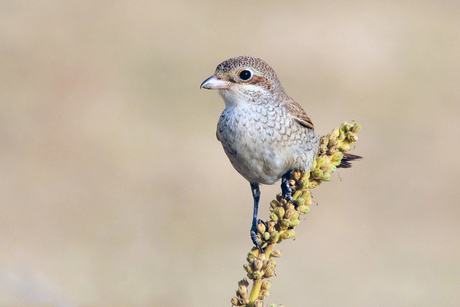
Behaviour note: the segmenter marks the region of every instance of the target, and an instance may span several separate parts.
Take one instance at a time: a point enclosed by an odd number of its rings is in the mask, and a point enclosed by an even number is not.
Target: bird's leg
[[[252,225],[250,232],[250,234],[252,241],[256,247],[261,251],[259,252],[263,252],[263,248],[262,248],[258,239],[257,236],[258,228],[257,230],[258,221],[257,217],[258,213],[258,208],[260,197],[260,191],[259,186],[260,185],[251,183],[251,188],[253,196],[254,202],[254,207]]]
[[[290,178],[292,171],[292,169],[282,176],[281,185],[282,194],[283,198],[287,200],[288,202],[290,201],[292,202],[293,201],[292,194],[293,190],[290,188],[289,183]]]

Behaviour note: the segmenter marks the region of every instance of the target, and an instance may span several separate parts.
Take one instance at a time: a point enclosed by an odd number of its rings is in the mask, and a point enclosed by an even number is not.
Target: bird
[[[202,82],[200,89],[217,90],[226,105],[218,121],[216,135],[233,167],[250,183],[253,199],[253,213],[250,237],[254,245],[262,251],[260,243],[257,237],[257,226],[260,221],[257,219],[260,196],[260,184],[271,185],[281,179],[282,196],[288,201],[292,201],[292,190],[289,186],[290,175],[295,170],[306,172],[310,170],[319,149],[320,136],[315,134],[313,122],[301,106],[287,94],[273,69],[262,59],[251,56],[238,56],[226,60],[218,65],[213,75]],[[344,161],[343,167],[350,167],[349,161]]]

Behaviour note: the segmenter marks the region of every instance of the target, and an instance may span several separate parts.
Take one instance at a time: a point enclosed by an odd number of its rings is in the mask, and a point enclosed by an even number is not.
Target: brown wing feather
[[[290,115],[291,116],[301,125],[307,128],[314,130],[314,126],[311,120],[303,109],[297,102],[293,101],[291,102],[285,104],[285,105]]]
[[[362,157],[360,156],[348,153],[344,153],[343,159],[341,161],[340,165],[336,166],[339,168],[349,168],[352,166],[351,162],[357,160],[362,159]]]

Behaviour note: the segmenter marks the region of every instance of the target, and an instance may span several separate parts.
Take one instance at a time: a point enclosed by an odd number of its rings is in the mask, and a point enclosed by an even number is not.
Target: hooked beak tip
[[[200,86],[200,89],[216,90],[227,89],[229,88],[229,86],[228,82],[220,79],[213,75],[205,80]]]

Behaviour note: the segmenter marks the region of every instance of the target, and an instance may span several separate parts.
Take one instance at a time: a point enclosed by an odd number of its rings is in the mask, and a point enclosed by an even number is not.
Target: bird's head
[[[218,90],[225,102],[227,107],[235,106],[239,104],[248,103],[260,103],[272,99],[283,99],[286,95],[282,87],[274,70],[263,60],[252,56],[239,56],[227,60],[218,65],[216,69],[215,74],[207,79],[201,84],[200,88],[214,90]]]

